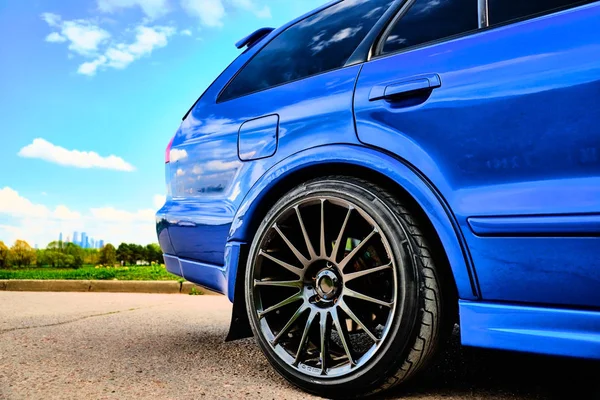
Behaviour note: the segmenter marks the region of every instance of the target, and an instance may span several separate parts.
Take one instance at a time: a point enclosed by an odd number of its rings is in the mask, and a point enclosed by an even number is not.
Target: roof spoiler
[[[239,50],[246,46],[250,48],[267,35],[272,32],[276,28],[260,28],[246,37],[237,42],[235,45]]]

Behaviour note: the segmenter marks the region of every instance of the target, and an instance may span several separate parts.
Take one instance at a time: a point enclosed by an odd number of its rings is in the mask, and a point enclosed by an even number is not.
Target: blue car
[[[576,357],[600,359],[600,4],[596,1],[562,0],[336,0],[277,29],[261,28],[236,44],[243,51],[188,111],[166,152],[167,203],[157,214],[157,232],[169,272],[228,296],[234,306],[228,341],[254,335],[267,358],[280,374],[306,391],[328,397],[349,398],[375,393],[407,381],[428,365],[458,322],[463,345]]]

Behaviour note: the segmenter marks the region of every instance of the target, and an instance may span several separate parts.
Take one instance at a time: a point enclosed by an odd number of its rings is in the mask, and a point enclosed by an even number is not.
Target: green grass
[[[68,280],[150,280],[154,281],[159,280],[182,280],[178,276],[171,274],[162,266],[142,266],[120,267],[94,267],[88,266],[78,269],[50,268],[46,267],[38,268],[0,269],[0,279],[24,279],[47,280],[55,279]]]

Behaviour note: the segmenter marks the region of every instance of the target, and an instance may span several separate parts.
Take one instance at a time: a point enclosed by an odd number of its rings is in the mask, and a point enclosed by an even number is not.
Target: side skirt
[[[466,301],[459,301],[461,335],[462,345],[527,352],[560,356],[600,359],[600,311],[571,310],[567,309]]]

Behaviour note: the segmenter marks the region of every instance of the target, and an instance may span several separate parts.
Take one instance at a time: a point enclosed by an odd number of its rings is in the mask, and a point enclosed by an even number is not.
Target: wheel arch
[[[441,265],[444,273],[443,280],[448,282],[451,298],[456,298],[456,304],[450,308],[457,311],[458,298],[475,300],[478,295],[476,281],[464,239],[452,212],[442,196],[426,178],[404,161],[374,149],[350,145],[331,145],[309,149],[293,155],[277,164],[263,175],[246,196],[236,214],[229,235],[229,241],[241,243],[250,243],[263,218],[274,204],[287,192],[302,183],[316,178],[337,175],[361,178],[381,186],[395,194],[406,204],[422,224],[432,246],[436,249],[435,262]],[[235,293],[243,293],[247,253],[241,249],[238,263],[228,267],[229,297],[234,303],[232,323],[228,339],[232,340],[251,335],[247,319],[244,296]]]

